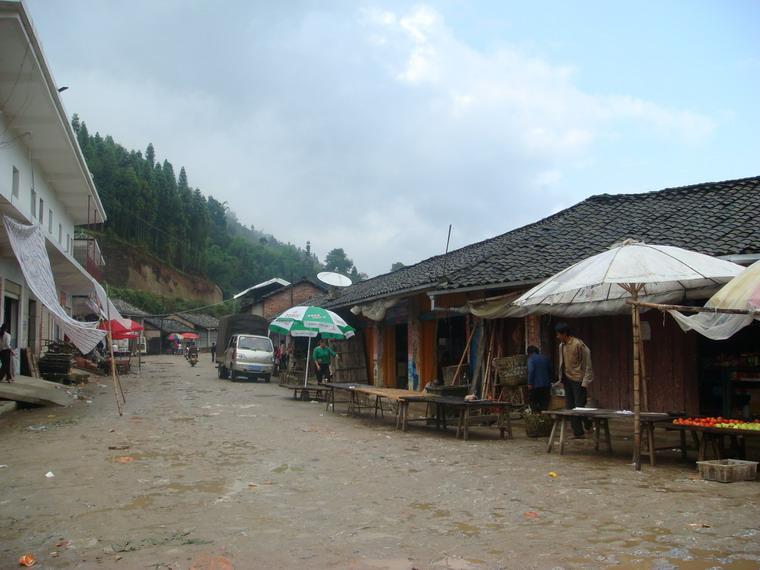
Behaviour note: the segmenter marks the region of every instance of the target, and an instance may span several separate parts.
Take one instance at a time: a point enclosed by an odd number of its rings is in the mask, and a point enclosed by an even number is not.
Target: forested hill
[[[74,115],[72,123],[108,217],[104,230],[153,255],[164,262],[187,273],[201,275],[219,284],[227,298],[233,293],[273,277],[281,277],[289,280],[315,276],[323,267],[308,245],[304,248],[282,243],[273,237],[242,225],[224,203],[190,186],[184,166],[176,175],[172,164],[166,160],[159,162],[152,144],[148,145],[145,153],[126,149],[107,136],[89,134],[86,124]]]

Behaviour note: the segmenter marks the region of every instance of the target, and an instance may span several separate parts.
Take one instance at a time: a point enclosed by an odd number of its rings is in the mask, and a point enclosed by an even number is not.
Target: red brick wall
[[[292,287],[288,288],[273,295],[263,300],[263,317],[270,320],[283,312],[292,306],[304,304],[311,298],[323,292],[310,283],[298,283]]]

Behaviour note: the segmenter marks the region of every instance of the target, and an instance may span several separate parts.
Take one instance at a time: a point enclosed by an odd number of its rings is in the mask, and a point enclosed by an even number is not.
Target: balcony
[[[73,255],[77,262],[85,268],[88,273],[98,281],[102,281],[105,262],[98,243],[95,238],[87,235],[80,234],[75,236],[73,243]]]

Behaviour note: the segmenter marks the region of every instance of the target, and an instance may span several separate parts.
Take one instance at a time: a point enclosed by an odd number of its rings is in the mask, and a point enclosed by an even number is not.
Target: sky
[[[760,91],[760,2],[673,0],[665,2],[466,1],[414,2],[187,0],[26,0],[56,82],[70,88],[61,94],[68,113],[78,113],[91,131],[109,135],[128,148],[143,149],[152,142],[159,158],[187,168],[190,184],[226,203],[240,221],[303,248],[308,240],[320,259],[332,248],[342,247],[360,270],[374,276],[389,271],[393,262],[410,264],[445,251],[448,226],[452,224],[451,250],[539,220],[595,194],[641,192],[690,184],[760,175],[760,106],[757,102]]]

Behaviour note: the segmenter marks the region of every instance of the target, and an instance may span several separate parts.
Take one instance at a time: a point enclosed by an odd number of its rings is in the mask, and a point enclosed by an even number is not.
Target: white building
[[[60,98],[58,90],[25,7],[21,1],[0,0],[0,213],[24,224],[39,224],[43,232],[60,304],[71,314],[72,296],[92,294],[92,279],[73,258],[75,226],[105,222],[104,210]],[[38,354],[43,340],[60,338],[62,334],[47,308],[41,305],[29,289],[10,244],[6,231],[0,221],[0,318],[9,325],[14,345],[21,348],[30,347]]]

